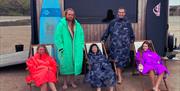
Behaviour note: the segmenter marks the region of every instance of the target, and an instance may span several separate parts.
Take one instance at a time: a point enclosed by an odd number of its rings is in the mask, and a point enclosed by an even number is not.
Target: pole
[[[30,0],[30,4],[31,16],[31,44],[39,44],[39,39],[38,36],[39,38],[38,34],[37,23],[37,15],[36,4],[36,0]]]

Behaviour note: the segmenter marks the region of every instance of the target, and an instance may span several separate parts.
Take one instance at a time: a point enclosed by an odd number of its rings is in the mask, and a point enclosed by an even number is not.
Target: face
[[[45,48],[43,47],[39,47],[38,52],[40,54],[44,54],[45,52]]]
[[[143,44],[143,49],[145,52],[148,48],[148,45],[147,44]]]
[[[66,15],[66,19],[69,21],[73,21],[75,16],[74,11],[68,10]]]
[[[125,9],[119,9],[118,12],[118,17],[120,18],[124,18],[125,14],[126,16]]]
[[[95,46],[92,47],[92,52],[95,53],[97,52],[97,47]]]

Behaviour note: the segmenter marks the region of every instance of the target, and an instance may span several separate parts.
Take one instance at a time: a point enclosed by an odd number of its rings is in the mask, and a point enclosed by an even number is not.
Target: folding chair
[[[134,50],[135,54],[134,52],[136,58],[136,52],[138,51],[138,47],[139,49],[142,45],[144,41],[149,41],[147,42],[151,43],[152,46],[154,51],[156,52],[152,41],[150,40],[143,40],[139,41],[135,41],[134,44]],[[167,84],[166,79],[163,79],[164,84],[166,88],[166,91],[168,91],[168,87]],[[162,59],[164,64],[167,68],[166,61],[163,57]],[[144,87],[143,80],[141,80],[142,85],[143,87],[143,91],[144,91]],[[144,76],[141,74],[140,72],[140,76]],[[136,59],[135,58],[135,60],[136,60]]]
[[[54,57],[55,56],[55,52],[54,45],[52,44],[42,44],[45,45],[47,49],[50,56]],[[40,45],[31,45],[30,48],[29,53],[29,57],[28,58],[32,56],[34,56],[34,55],[37,51],[37,47]],[[30,91],[32,91],[32,87],[34,84],[34,82],[29,83],[27,84],[29,87]],[[57,80],[58,78],[59,70],[58,72],[57,70],[56,77],[57,75]],[[26,70],[28,70],[27,67]],[[58,65],[57,68],[58,69]]]
[[[90,47],[92,44],[96,44],[99,48],[102,54],[106,56],[106,58],[108,58],[107,51],[106,51],[104,43],[98,42],[92,42],[90,43],[86,43],[85,46],[85,53],[86,63],[88,66],[87,60],[88,62],[88,56],[87,56],[89,52]],[[116,73],[117,72],[115,62],[114,61],[110,61],[113,67],[114,72]],[[115,91],[117,91],[116,86],[115,84]],[[86,65],[86,67],[87,67],[87,66]]]

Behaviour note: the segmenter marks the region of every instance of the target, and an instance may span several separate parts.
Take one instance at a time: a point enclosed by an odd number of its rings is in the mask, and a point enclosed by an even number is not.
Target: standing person
[[[83,57],[84,39],[84,33],[82,28],[80,24],[75,18],[75,11],[71,8],[69,8],[65,10],[65,17],[61,19],[60,23],[58,24],[57,29],[55,33],[55,45],[57,49],[58,53],[57,52],[58,57],[58,61],[60,66],[60,70],[59,68],[61,74],[64,75],[63,79],[64,77],[63,89],[67,89],[68,88],[67,83],[68,76],[70,79],[70,83],[72,87],[76,88],[77,86],[74,82],[74,76],[80,74],[82,70]]]
[[[55,83],[57,80],[56,76],[57,70],[57,66],[55,61],[53,57],[49,56],[49,54],[46,47],[44,46],[46,45],[39,45],[37,48],[37,53],[35,53],[35,55],[31,57],[26,61],[27,67],[28,70],[30,74],[26,77],[26,82],[29,83],[34,82],[36,86],[41,88],[41,91],[48,91],[47,88],[47,83],[52,91],[57,91],[56,86],[55,88]]]
[[[151,80],[153,87],[153,91],[160,91],[159,87],[160,83],[164,76],[164,75],[168,73],[169,75],[169,71],[167,69],[162,63],[161,57],[155,52],[153,50],[151,43],[150,43],[147,41],[146,40],[138,50],[137,55],[136,53],[136,58],[138,65],[138,70],[143,74],[149,74],[149,76]],[[155,74],[159,75],[158,76],[156,80],[155,79]]]
[[[124,8],[119,8],[118,13],[118,17],[110,22],[110,23],[107,29],[103,35],[101,39],[102,42],[105,42],[107,39],[109,35],[110,37],[110,49],[109,47],[110,53],[110,58],[114,61],[115,61],[117,68],[117,72],[116,72],[118,76],[118,83],[121,84],[122,82],[122,69],[127,66],[128,62],[129,62],[130,50],[130,44],[134,42],[135,38],[131,24],[127,19],[126,16],[125,18],[126,13]]]

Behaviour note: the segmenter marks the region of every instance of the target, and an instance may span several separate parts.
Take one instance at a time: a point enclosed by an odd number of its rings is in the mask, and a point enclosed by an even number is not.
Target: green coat
[[[67,22],[65,18],[62,18],[60,22],[57,27],[56,31],[55,32],[55,38],[54,38],[56,49],[58,50],[57,55],[58,55],[57,60],[60,66],[60,73],[63,75],[76,75],[80,74],[82,70],[83,58],[84,39],[84,33],[82,28],[80,24],[75,20],[74,36],[73,39],[69,31]]]

